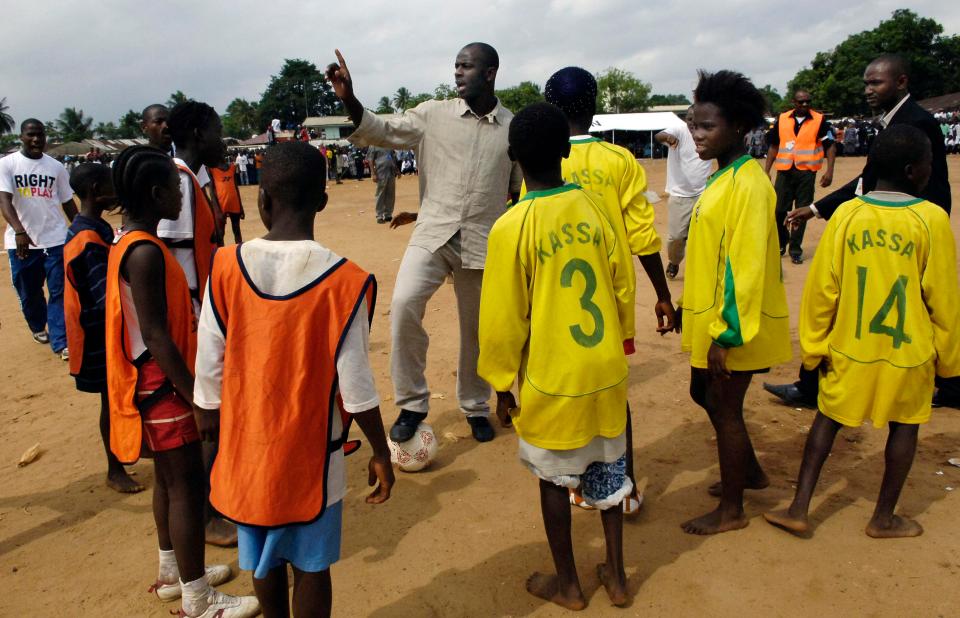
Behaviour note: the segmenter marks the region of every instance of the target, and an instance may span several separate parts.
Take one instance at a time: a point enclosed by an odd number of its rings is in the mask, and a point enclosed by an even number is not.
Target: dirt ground
[[[866,427],[841,432],[813,503],[814,538],[799,540],[765,523],[759,514],[789,500],[812,412],[780,406],[761,389],[762,381],[793,381],[798,359],[756,378],[745,400],[749,429],[773,485],[766,491],[748,493],[746,507],[752,524],[744,530],[711,537],[688,536],[678,523],[713,507],[705,488],[718,477],[715,442],[707,417],[688,397],[689,367],[675,334],[660,338],[654,331],[651,286],[641,275],[637,295],[638,353],[631,357],[629,400],[633,410],[637,472],[647,500],[640,515],[625,524],[625,558],[633,604],[623,611],[611,607],[593,569],[603,558],[602,533],[597,513],[574,512],[575,552],[591,615],[738,616],[939,616],[956,615],[960,606],[960,538],[955,529],[960,496],[960,470],[944,462],[960,454],[960,410],[940,410],[920,434],[919,452],[901,501],[901,510],[922,522],[926,534],[916,539],[877,541],[863,534],[881,478],[885,432]],[[342,560],[333,567],[334,613],[339,616],[553,616],[562,611],[525,593],[522,583],[532,571],[552,568],[540,518],[536,480],[517,463],[515,437],[500,428],[494,442],[478,446],[457,408],[454,372],[458,347],[453,287],[445,284],[427,308],[426,327],[431,336],[427,375],[434,395],[430,420],[442,444],[435,464],[422,474],[399,474],[393,498],[380,508],[364,504],[366,448],[347,461],[351,491],[346,498]],[[0,355],[0,373],[5,391],[0,414],[0,616],[164,616],[178,604],[163,604],[146,592],[156,575],[156,544],[149,492],[123,496],[104,487],[104,461],[97,428],[98,398],[77,392],[63,362],[30,339],[11,286],[0,291],[0,317],[5,354]],[[380,287],[370,352],[388,426],[395,416],[389,372],[389,303],[395,276],[411,227],[395,230],[375,223],[371,180],[330,186],[330,205],[317,221],[317,240],[376,274]],[[801,266],[783,263],[795,343],[797,314],[808,261]],[[397,211],[417,209],[417,181],[409,176],[398,181]],[[256,187],[241,190],[248,210],[243,232],[251,239],[264,231],[255,212]],[[840,159],[836,174],[838,185],[857,174],[864,159]],[[646,165],[651,188],[662,191],[666,165],[661,161]],[[223,587],[226,592],[252,594],[250,574],[242,573]],[[28,467],[16,468],[20,454],[39,441],[43,455]],[[236,550],[208,548],[207,561],[236,564]],[[153,473],[149,460],[132,466],[140,481],[152,487]],[[808,259],[825,224],[813,221],[807,232]],[[954,194],[960,197],[960,157],[950,157]],[[656,203],[658,231],[666,232],[666,200]],[[7,260],[0,260],[0,279],[9,281]],[[678,297],[684,283],[679,277],[670,286]],[[953,217],[954,232],[960,238],[960,218]]]

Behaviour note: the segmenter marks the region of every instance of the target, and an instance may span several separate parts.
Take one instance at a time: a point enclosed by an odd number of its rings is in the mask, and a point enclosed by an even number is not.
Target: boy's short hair
[[[170,112],[167,123],[173,142],[178,145],[183,145],[189,140],[193,131],[203,129],[219,117],[213,107],[205,103],[192,100],[188,100],[177,104]]]
[[[900,187],[909,187],[913,184],[905,175],[905,166],[919,163],[927,156],[931,156],[931,142],[925,133],[916,127],[905,124],[895,124],[878,133],[868,154],[868,164],[874,171],[877,178],[894,184]]]
[[[561,110],[553,104],[542,102],[529,105],[516,114],[509,125],[509,145],[514,158],[518,161],[525,171],[536,173],[549,171],[555,166],[559,169],[560,160],[564,157],[569,143],[569,126],[566,118]]]
[[[69,183],[74,192],[81,200],[91,197],[91,193],[94,184],[104,185],[112,182],[111,173],[111,168],[106,165],[95,163],[82,163],[75,168],[70,175]]]
[[[302,142],[285,142],[269,148],[264,156],[261,172],[261,184],[265,192],[272,198],[298,209],[315,209],[321,203],[325,191],[326,173],[326,160],[317,148]]]
[[[589,119],[595,115],[598,90],[596,79],[589,71],[579,67],[570,66],[555,72],[547,81],[544,91],[544,97],[547,102],[555,105],[570,118],[577,119]]]
[[[699,81],[694,92],[695,104],[711,103],[719,108],[724,118],[731,124],[747,131],[765,124],[766,99],[748,78],[739,72],[722,70],[712,73],[701,70],[698,71]]]

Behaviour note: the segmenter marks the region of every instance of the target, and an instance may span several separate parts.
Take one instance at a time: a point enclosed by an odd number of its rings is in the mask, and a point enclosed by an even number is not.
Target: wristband
[[[15,232],[15,236],[21,235],[25,235],[28,233],[25,231],[21,231],[19,232]]]

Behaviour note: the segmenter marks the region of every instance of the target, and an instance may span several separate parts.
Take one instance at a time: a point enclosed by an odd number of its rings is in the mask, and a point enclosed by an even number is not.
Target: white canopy
[[[618,130],[643,131],[656,131],[671,127],[685,126],[685,122],[672,112],[647,112],[645,113],[601,114],[594,116],[590,132],[598,132]]]

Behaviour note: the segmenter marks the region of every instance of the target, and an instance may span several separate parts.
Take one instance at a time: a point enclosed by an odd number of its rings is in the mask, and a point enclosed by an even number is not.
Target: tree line
[[[945,36],[943,26],[933,19],[922,17],[910,9],[899,9],[873,29],[853,34],[833,49],[816,53],[809,65],[800,69],[787,85],[784,96],[770,84],[761,87],[771,115],[792,107],[792,93],[799,89],[810,91],[818,109],[845,116],[870,114],[863,97],[862,72],[870,60],[883,53],[900,53],[912,63],[911,91],[917,99],[960,91],[960,35]],[[229,103],[221,116],[225,135],[242,139],[263,131],[272,118],[278,118],[284,123],[300,124],[306,117],[344,114],[342,107],[320,69],[312,61],[286,58],[278,74],[272,75],[258,102],[237,97]],[[612,67],[597,73],[599,113],[644,112],[653,106],[689,104],[686,94],[652,94],[652,86],[628,71]],[[68,106],[55,120],[45,123],[52,138],[67,141],[79,141],[95,136],[109,139],[140,137],[140,113],[130,109],[116,121],[96,123],[80,109]],[[402,86],[393,95],[380,97],[374,109],[379,113],[405,111],[429,99],[449,99],[458,96],[450,84],[440,84],[431,92],[414,93]],[[540,85],[530,80],[495,92],[503,105],[514,111],[544,99]],[[0,99],[0,146],[11,141],[15,126],[4,97]],[[189,97],[179,90],[170,95],[166,102],[170,107]]]

